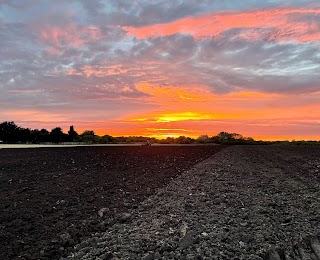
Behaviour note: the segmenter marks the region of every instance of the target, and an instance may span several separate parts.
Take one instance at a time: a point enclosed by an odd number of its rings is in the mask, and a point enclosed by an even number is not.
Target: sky
[[[66,133],[70,125],[74,125],[76,131],[93,130],[100,135],[108,134],[115,136],[141,135],[162,138],[184,136],[195,137],[206,134],[211,136],[223,131],[240,134],[260,140],[298,139],[320,139],[320,2],[316,0],[249,0],[243,1],[223,0],[83,0],[0,0],[0,122],[13,121],[20,126],[34,129],[62,127]]]

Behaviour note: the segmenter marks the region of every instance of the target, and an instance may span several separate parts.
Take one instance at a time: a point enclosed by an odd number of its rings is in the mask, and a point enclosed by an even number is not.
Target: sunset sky
[[[74,125],[76,131],[93,130],[100,135],[107,134],[115,136],[140,135],[164,138],[168,136],[176,137],[182,135],[196,137],[205,134],[214,135],[222,131],[233,132],[263,140],[292,139],[320,139],[320,0],[248,0],[244,1],[224,0],[57,0],[0,0],[0,121],[13,121],[23,127],[51,129],[58,126],[67,132],[70,125]]]

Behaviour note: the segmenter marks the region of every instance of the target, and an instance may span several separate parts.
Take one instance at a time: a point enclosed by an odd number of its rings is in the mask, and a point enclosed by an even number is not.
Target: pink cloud
[[[132,77],[136,77],[145,76],[146,74],[147,73],[142,71],[151,71],[156,68],[155,67],[149,66],[135,66],[132,64],[117,64],[115,65],[100,65],[93,66],[89,65],[83,66],[77,70],[73,68],[70,68],[66,70],[66,74],[69,75],[75,75],[79,76],[83,75],[87,78],[89,78],[93,76],[97,77],[116,76],[130,75]]]
[[[260,11],[236,12],[228,12],[212,13],[195,17],[184,18],[173,22],[140,27],[127,26],[122,28],[131,36],[134,36],[140,39],[151,37],[152,38],[180,33],[192,35],[197,39],[220,35],[224,32],[231,29],[250,29],[244,32],[242,30],[236,37],[244,38],[248,40],[255,40],[263,38],[272,41],[284,41],[289,40],[299,42],[320,41],[320,25],[314,18],[319,18],[320,9],[315,9],[273,9]],[[310,19],[302,19],[306,16]]]
[[[14,90],[9,90],[6,92],[13,93],[37,93],[44,92],[44,90],[40,89],[23,89],[25,90],[21,89],[12,89]]]
[[[63,52],[59,49],[54,47],[50,47],[46,50],[49,55],[59,55]]]
[[[54,27],[46,27],[42,29],[39,36],[39,40],[44,43],[48,44],[53,47],[47,50],[49,54],[58,54],[57,50],[63,46],[67,45],[78,48],[88,43],[97,41],[103,37],[101,30],[97,27],[93,26],[78,26],[71,24],[69,24],[63,27],[52,26]]]

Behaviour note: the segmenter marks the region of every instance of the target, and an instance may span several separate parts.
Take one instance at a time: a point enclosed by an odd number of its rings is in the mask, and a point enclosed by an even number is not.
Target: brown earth
[[[142,201],[154,193],[173,179],[199,162],[211,156],[224,147],[218,146],[176,146],[152,147],[87,147],[65,148],[11,149],[0,149],[0,259],[6,260],[13,259],[58,259],[70,253],[75,245],[87,238],[94,232],[103,231],[117,223],[126,221],[130,216],[129,212],[134,211]]]

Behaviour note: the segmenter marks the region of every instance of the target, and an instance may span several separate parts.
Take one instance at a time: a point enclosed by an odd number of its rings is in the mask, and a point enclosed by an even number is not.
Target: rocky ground
[[[133,220],[140,203],[176,177],[196,164],[220,151],[223,147],[219,146],[153,146],[149,147],[84,147],[62,148],[16,149],[0,149],[0,260],[23,259],[58,259],[66,256],[72,252],[77,244],[91,236],[92,233],[103,232],[120,223],[127,224]]]
[[[228,147],[185,172],[142,202],[136,207],[126,213],[121,220],[107,227],[101,232],[94,233],[88,238],[75,245],[75,250],[66,259],[167,259],[268,259],[273,260],[290,259],[301,260],[320,259],[320,245],[317,236],[320,226],[320,147],[314,146],[234,146]],[[103,221],[109,221],[108,209],[102,216]]]

